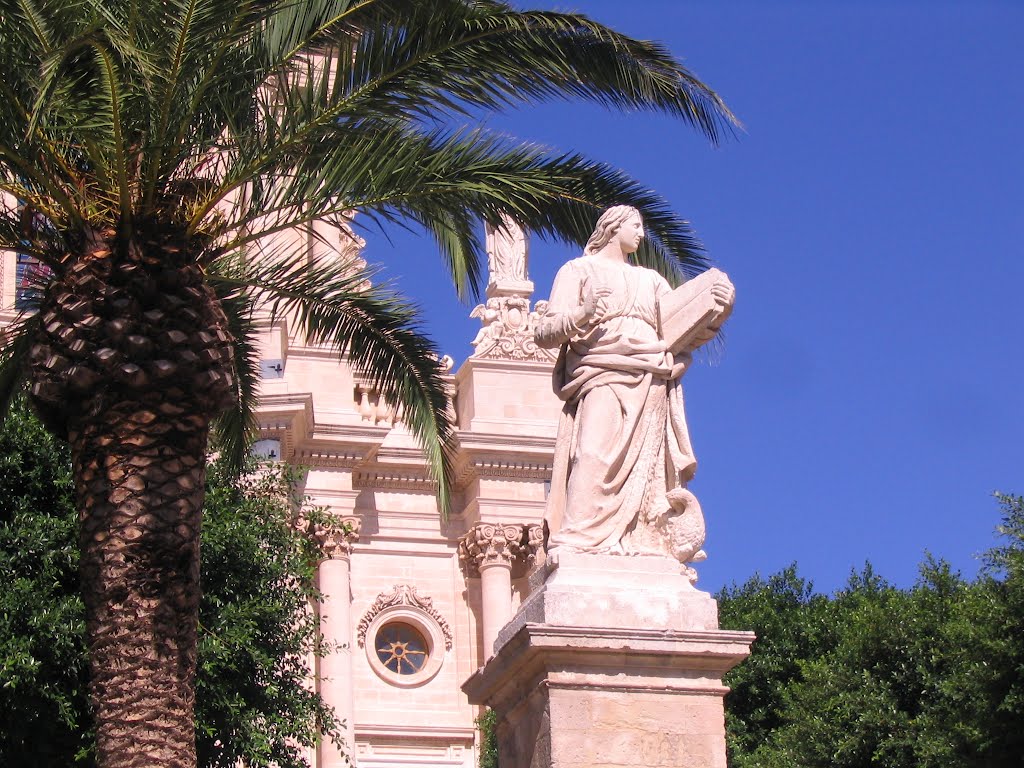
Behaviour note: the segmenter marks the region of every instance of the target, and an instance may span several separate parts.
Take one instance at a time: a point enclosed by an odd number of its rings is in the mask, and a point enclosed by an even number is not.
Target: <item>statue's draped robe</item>
[[[675,360],[658,335],[657,298],[671,290],[665,279],[651,270],[586,254],[565,264],[556,275],[548,310],[535,334],[540,347],[562,346],[554,374],[554,390],[565,403],[558,430],[551,487],[545,517],[550,537],[548,547],[566,546],[583,551],[649,551],[643,529],[669,508],[665,492],[692,478],[695,465],[684,416],[682,392],[679,380],[690,358]],[[608,287],[613,291],[605,300],[611,311],[597,326],[579,329],[573,324],[573,313],[582,303],[586,284]]]

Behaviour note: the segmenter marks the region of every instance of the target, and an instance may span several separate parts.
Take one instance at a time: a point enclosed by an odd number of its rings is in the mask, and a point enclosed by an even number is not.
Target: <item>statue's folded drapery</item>
[[[559,426],[546,519],[550,536],[548,547],[566,546],[585,551],[650,552],[643,525],[670,508],[665,493],[692,478],[695,466],[684,415],[680,378],[690,359],[673,359],[658,334],[658,298],[671,290],[665,279],[652,270],[586,255],[566,263],[556,275],[548,310],[535,334],[539,346],[562,348],[555,371],[555,389],[565,404]],[[586,290],[610,288],[602,321],[592,327],[576,328],[572,313],[581,305]]]

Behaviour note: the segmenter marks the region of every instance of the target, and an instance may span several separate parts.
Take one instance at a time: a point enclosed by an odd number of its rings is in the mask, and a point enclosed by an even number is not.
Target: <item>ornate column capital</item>
[[[481,522],[471,527],[460,540],[458,550],[459,560],[467,576],[479,576],[481,570],[494,565],[502,565],[511,569],[513,562],[524,554],[526,542],[526,527],[521,524],[510,524]]]
[[[322,549],[327,559],[348,559],[351,555],[353,544],[358,540],[361,522],[358,517],[351,516],[333,517],[330,522],[306,521],[308,532]]]

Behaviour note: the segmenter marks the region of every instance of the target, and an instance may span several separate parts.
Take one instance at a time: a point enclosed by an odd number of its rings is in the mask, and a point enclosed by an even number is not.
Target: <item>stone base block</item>
[[[653,556],[627,557],[556,552],[531,579],[531,595],[498,636],[495,655],[462,686],[471,703],[489,705],[497,714],[501,768],[592,768],[618,766],[685,766],[689,768],[726,768],[722,675],[747,656],[754,633],[717,630],[717,604],[708,594],[695,590],[672,558]]]
[[[497,737],[502,768],[595,768],[609,766],[674,766],[692,768],[726,768],[723,697],[727,690],[720,677],[747,656],[754,634],[746,632],[561,627],[525,623],[494,657],[462,686],[471,703],[489,705],[498,715]]]
[[[555,550],[530,577],[530,594],[511,621],[499,632],[494,650],[502,646],[526,623],[586,627],[649,628],[672,630],[713,630],[718,628],[717,603],[708,593],[696,590],[682,573],[679,562],[666,556],[623,556],[574,553]]]

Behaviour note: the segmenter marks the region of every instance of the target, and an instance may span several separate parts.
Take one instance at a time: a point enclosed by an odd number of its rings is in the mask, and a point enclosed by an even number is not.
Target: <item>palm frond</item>
[[[33,341],[41,322],[37,313],[21,317],[14,323],[6,327],[0,334],[0,426],[9,412],[11,404],[23,387],[28,356],[32,346]]]
[[[723,101],[657,44],[634,40],[580,15],[513,11],[502,3],[444,0],[427,3],[410,0],[365,0],[361,2],[315,2],[282,10],[268,20],[263,38],[267,85],[257,102],[259,119],[239,122],[240,132],[231,134],[233,169],[196,209],[190,230],[197,231],[202,220],[251,178],[287,170],[292,162],[342,129],[348,134],[364,121],[409,122],[416,117],[429,121],[559,97],[578,97],[616,108],[659,111],[684,119],[714,141],[737,123]],[[314,50],[316,58],[296,52]]]
[[[232,405],[218,417],[214,425],[214,442],[228,468],[234,471],[242,471],[258,427],[255,411],[258,396],[260,377],[259,361],[257,350],[256,329],[253,322],[254,302],[251,294],[237,285],[214,281],[213,285],[228,321],[228,329],[234,339],[234,363],[236,375],[235,395]]]
[[[355,38],[355,54],[347,54],[344,35],[339,42],[339,65],[344,84],[338,92],[339,103],[353,114],[390,116],[417,115],[433,120],[441,109],[464,114],[556,98],[575,97],[619,109],[661,111],[682,119],[716,142],[739,123],[720,97],[678,62],[662,45],[625,36],[580,14],[514,10],[501,3],[448,2],[389,4],[389,17],[383,20],[375,3],[367,3],[347,20],[361,30]],[[372,17],[360,24],[362,14]]]
[[[482,267],[476,236],[479,215],[497,224],[503,212],[526,223],[537,235],[580,246],[584,245],[601,210],[623,201],[639,207],[650,236],[637,258],[640,264],[657,269],[667,276],[696,273],[707,267],[706,255],[688,223],[673,214],[667,202],[620,171],[577,154],[560,154],[483,131],[449,134],[442,132],[420,133],[400,124],[365,120],[357,125],[337,126],[303,156],[292,159],[289,174],[276,174],[253,187],[245,208],[223,226],[225,233],[237,232],[227,247],[238,247],[312,219],[349,209],[371,213],[388,220],[406,219],[420,223],[438,242],[454,283],[464,296],[479,290]]]
[[[448,397],[436,348],[420,330],[418,310],[382,286],[367,286],[371,272],[327,259],[308,260],[304,254],[290,255],[275,254],[243,258],[236,253],[226,255],[210,265],[208,279],[223,293],[252,291],[273,319],[284,317],[295,319],[310,343],[331,346],[369,379],[387,401],[401,407],[404,421],[424,450],[429,471],[438,485],[438,499],[443,514],[449,509],[454,472],[454,430],[448,415]]]

